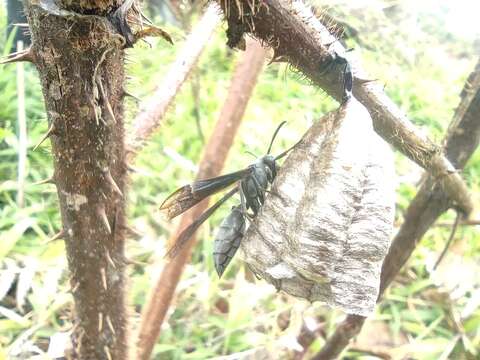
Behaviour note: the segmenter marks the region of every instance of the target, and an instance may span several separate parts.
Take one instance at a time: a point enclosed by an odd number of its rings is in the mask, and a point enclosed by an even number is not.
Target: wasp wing
[[[171,259],[173,259],[184,246],[200,226],[224,203],[232,196],[238,191],[238,186],[231,190],[226,194],[216,203],[208,209],[194,221],[186,228],[181,232],[174,244],[167,252],[165,256]]]
[[[192,184],[186,185],[178,189],[174,192],[161,204],[160,209],[166,211],[169,219],[171,219],[179,215],[206,198],[224,189],[247,176],[251,173],[252,169],[253,168],[249,167],[239,171],[224,175],[208,179],[200,180],[196,181]]]

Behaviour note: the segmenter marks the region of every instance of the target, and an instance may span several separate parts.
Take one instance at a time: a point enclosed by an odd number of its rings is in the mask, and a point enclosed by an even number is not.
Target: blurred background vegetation
[[[33,185],[53,174],[49,141],[35,151],[31,151],[47,128],[40,86],[35,69],[29,63],[25,68],[28,129],[28,158],[24,208],[16,204],[18,155],[16,65],[0,65],[0,359],[25,351],[41,354],[48,348],[50,336],[71,330],[70,314],[72,306],[63,241],[45,242],[58,231],[61,224],[54,185]],[[460,92],[480,53],[479,32],[457,31],[452,15],[454,7],[430,1],[430,6],[421,6],[412,1],[362,1],[355,5],[333,4],[327,10],[348,25],[345,42],[359,54],[372,77],[385,84],[386,92],[405,110],[416,125],[438,142],[443,138],[459,99]],[[259,347],[295,349],[295,339],[303,320],[322,324],[321,334],[329,334],[343,315],[320,304],[312,304],[278,293],[263,281],[247,282],[241,260],[234,260],[220,281],[216,275],[211,254],[215,229],[230,207],[225,206],[202,227],[196,249],[179,285],[169,319],[154,350],[155,359],[207,359]],[[449,226],[436,226],[431,229],[362,332],[347,357],[354,359],[376,358],[359,350],[379,348],[398,358],[408,355],[416,359],[478,359],[480,352],[480,235],[478,227],[460,226],[450,252],[435,272],[431,270],[449,235]],[[128,242],[128,257],[139,263],[129,268],[132,321],[136,322],[148,292],[162,265],[166,239],[176,224],[166,222],[158,211],[158,205],[174,189],[193,179],[205,140],[211,132],[225,98],[234,65],[241,53],[225,47],[225,25],[221,25],[209,43],[190,81],[184,85],[161,128],[138,157],[129,190],[129,215],[131,223],[142,235]],[[246,150],[262,155],[275,128],[283,119],[288,121],[274,147],[274,154],[295,142],[311,123],[336,106],[335,102],[282,64],[266,66],[260,77],[224,171],[233,171],[248,165],[252,159]],[[161,81],[188,33],[182,25],[157,11],[149,15],[169,31],[175,41],[174,47],[154,38],[128,51],[128,91],[144,100]],[[398,179],[396,227],[401,224],[403,212],[414,195],[422,170],[400,154],[395,154]],[[480,153],[478,149],[463,172],[478,205],[480,201]],[[12,36],[0,38],[0,52],[6,55],[12,45]],[[138,110],[138,102],[129,98],[127,102],[128,119],[132,119]],[[0,33],[5,33],[6,17],[4,4],[0,1]],[[454,213],[448,212],[439,221],[440,225],[453,223]],[[311,347],[311,355],[321,348],[324,340],[320,335]],[[198,99],[192,89],[196,80],[199,84]],[[288,352],[278,356],[289,358]]]

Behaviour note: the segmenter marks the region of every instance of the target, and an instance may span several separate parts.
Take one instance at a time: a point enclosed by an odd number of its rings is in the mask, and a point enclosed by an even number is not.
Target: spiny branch
[[[217,0],[225,15],[228,26],[227,34],[229,43],[234,44],[240,40],[244,33],[249,33],[274,49],[274,58],[283,58],[300,71],[314,84],[321,88],[338,101],[342,100],[343,66],[336,66],[335,61],[337,54],[347,58],[346,50],[302,1],[267,0],[255,2],[251,0],[241,0],[235,1]],[[354,96],[370,111],[376,132],[396,148],[425,169],[442,183],[444,191],[460,210],[467,215],[472,211],[473,205],[467,186],[437,145],[432,142],[419,131],[399,108],[385,93],[381,85],[373,81],[365,81],[370,78],[356,62],[353,67],[355,76]]]
[[[19,62],[26,62],[35,63],[35,56],[32,47],[30,47],[26,49],[9,55],[3,59],[0,60],[0,64],[5,64]]]

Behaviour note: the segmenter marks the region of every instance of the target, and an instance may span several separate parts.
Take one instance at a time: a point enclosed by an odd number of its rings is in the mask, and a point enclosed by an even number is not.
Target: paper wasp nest
[[[244,259],[252,271],[280,289],[292,295],[313,301],[318,300],[342,309],[348,313],[366,316],[373,311],[378,293],[381,265],[388,249],[393,224],[395,197],[392,152],[388,146],[373,130],[370,115],[360,103],[353,98],[338,110],[328,114],[310,128],[301,144],[295,148],[285,161],[261,212],[248,231],[241,245]]]

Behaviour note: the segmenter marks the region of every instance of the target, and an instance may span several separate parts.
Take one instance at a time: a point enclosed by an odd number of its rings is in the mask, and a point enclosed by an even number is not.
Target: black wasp
[[[270,154],[273,143],[280,129],[286,122],[284,121],[277,128],[273,135],[266,155],[259,158],[246,168],[236,172],[208,179],[199,180],[178,189],[169,196],[159,208],[165,211],[170,219],[176,217],[206,198],[235,184],[235,187],[228,192],[216,203],[208,209],[185,229],[181,233],[173,246],[167,253],[168,257],[173,258],[205,220],[209,217],[224,203],[236,193],[240,193],[241,204],[232,208],[231,212],[224,220],[221,225],[214,244],[214,261],[217,272],[220,277],[238,248],[245,231],[245,219],[255,217],[265,200],[265,195],[277,174],[277,161],[287,155],[298,143],[287,150],[276,156]],[[250,208],[251,213],[247,212]]]

